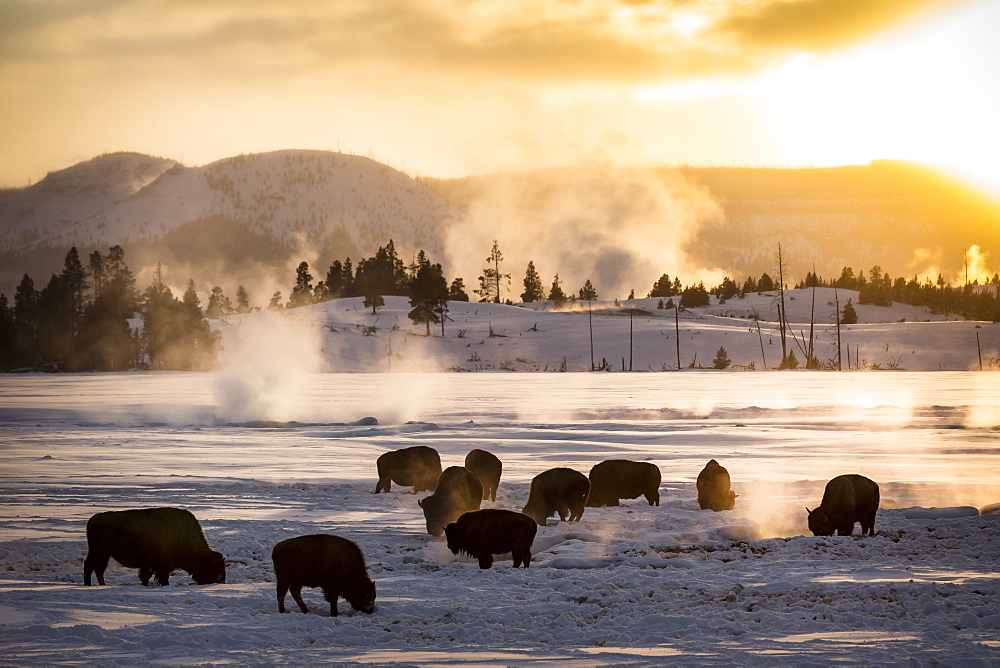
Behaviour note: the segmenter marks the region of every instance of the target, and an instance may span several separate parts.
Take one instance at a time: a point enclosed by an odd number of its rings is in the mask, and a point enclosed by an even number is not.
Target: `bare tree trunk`
[[[839,303],[839,297],[836,286],[834,286],[835,292],[836,325],[837,333],[837,359],[838,371],[842,371],[842,358],[841,354],[842,350],[841,335],[841,327]]]
[[[679,323],[679,304],[675,306],[675,327],[676,345],[677,367],[679,371],[681,369],[680,350]]]
[[[780,300],[779,317],[779,322],[782,351],[782,362],[783,364],[787,356],[786,339],[786,315],[784,293],[784,282],[785,284],[783,265],[783,255],[780,243],[778,245],[778,258],[779,268],[778,273]]]

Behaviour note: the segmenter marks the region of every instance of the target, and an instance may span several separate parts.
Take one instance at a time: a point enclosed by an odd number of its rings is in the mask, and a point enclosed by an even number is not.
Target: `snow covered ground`
[[[258,358],[213,374],[155,373],[0,377],[0,664],[394,663],[435,665],[734,663],[999,665],[1000,654],[1000,514],[979,515],[978,509],[999,502],[1000,374],[974,372],[617,373],[313,374],[304,359],[275,355],[283,374]],[[555,522],[538,530],[531,568],[515,570],[503,559],[487,572],[426,534],[416,495],[402,489],[374,496],[376,456],[384,451],[419,444],[438,448],[445,465],[460,464],[471,447],[489,449],[505,462],[496,507],[521,510],[532,475],[564,464],[585,472],[603,458],[627,458],[655,462],[663,473],[660,507],[637,499],[616,508],[588,508],[579,524]],[[85,521],[96,511],[166,505],[187,507],[200,519],[209,543],[228,557],[228,583],[198,587],[182,572],[167,587],[141,587],[134,570],[111,566],[105,587],[82,587]],[[269,551],[280,539],[312,532],[336,532],[360,543],[379,591],[375,614],[355,613],[341,600],[340,617],[277,613]],[[804,506],[818,505],[826,479],[847,472],[863,473],[881,484],[882,500],[874,537],[812,537],[806,529]],[[739,499],[733,512],[699,511],[693,479],[713,456],[730,470]],[[315,614],[326,610],[318,589],[303,594]]]

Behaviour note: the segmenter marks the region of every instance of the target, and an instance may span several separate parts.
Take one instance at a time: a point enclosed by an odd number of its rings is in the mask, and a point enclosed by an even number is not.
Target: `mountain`
[[[423,249],[440,258],[441,227],[453,213],[451,206],[435,193],[403,173],[364,157],[319,151],[280,151],[229,158],[201,167],[187,167],[176,162],[134,154],[108,154],[52,174],[30,188],[0,193],[0,262],[5,267],[0,283],[6,292],[27,271],[38,282],[59,269],[67,248],[76,245],[82,254],[120,243],[126,250],[126,260],[135,270],[162,262],[174,282],[182,285],[189,278],[234,289],[236,280],[255,285],[262,294],[294,280],[294,266],[305,258],[320,275],[333,259],[368,256],[391,238],[408,253]]]
[[[628,168],[598,167],[536,170],[444,180],[414,178],[367,158],[331,152],[292,150],[232,157],[196,168],[172,160],[131,153],[104,155],[51,174],[29,188],[0,191],[0,291],[10,296],[23,273],[30,273],[38,287],[61,268],[66,251],[74,244],[83,256],[119,243],[143,287],[153,266],[162,262],[171,286],[180,289],[192,277],[201,292],[220,284],[230,295],[244,283],[256,304],[264,303],[274,290],[289,291],[299,262],[306,260],[319,281],[333,259],[369,257],[391,238],[405,261],[422,248],[452,276],[463,276],[472,289],[494,238],[498,239],[513,280],[510,296],[516,300],[523,266],[532,259],[545,280],[557,271],[570,292],[591,277],[600,295],[624,297],[631,288],[641,297],[663,272],[688,282],[777,272],[776,249],[781,243],[791,281],[798,281],[814,267],[822,277],[836,277],[846,265],[863,274],[876,264],[895,278],[943,274],[946,281],[961,283],[969,247],[979,246],[968,262],[974,277],[994,274],[988,254],[1000,252],[1000,204],[933,170],[908,163],[878,161],[864,166],[800,169],[736,168]]]

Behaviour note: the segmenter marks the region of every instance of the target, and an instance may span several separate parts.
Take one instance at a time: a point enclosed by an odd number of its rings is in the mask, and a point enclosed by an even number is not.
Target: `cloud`
[[[568,3],[511,2],[499,4],[444,0],[386,0],[368,3],[319,3],[301,0],[280,3],[210,0],[173,2],[108,0],[33,2],[7,0],[0,3],[0,44],[6,65],[88,58],[114,68],[135,60],[156,66],[163,60],[221,68],[229,74],[242,68],[244,76],[264,78],[278,72],[332,71],[364,65],[418,76],[456,77],[532,83],[657,81],[748,72],[767,65],[790,50],[825,50],[863,40],[947,0],[778,0],[756,3],[686,0],[662,1],[596,0]]]

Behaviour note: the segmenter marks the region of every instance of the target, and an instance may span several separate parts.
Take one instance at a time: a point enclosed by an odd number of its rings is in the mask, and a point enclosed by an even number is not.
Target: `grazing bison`
[[[498,509],[485,509],[465,513],[455,522],[445,526],[448,547],[455,555],[462,551],[477,559],[482,570],[492,567],[494,554],[503,554],[508,552],[512,553],[514,569],[523,564],[524,568],[528,568],[531,560],[530,549],[537,531],[537,524],[532,518],[521,513]]]
[[[330,616],[338,616],[338,597],[343,596],[354,609],[371,614],[375,608],[376,588],[374,582],[369,578],[364,557],[359,547],[351,540],[333,534],[310,534],[287,539],[276,544],[272,551],[272,560],[275,570],[278,611],[285,614],[284,597],[290,589],[293,598],[303,613],[308,613],[308,609],[301,596],[302,586],[322,588],[324,597],[330,604]]]
[[[590,485],[590,495],[586,505],[590,507],[611,506],[618,506],[620,499],[644,496],[649,505],[659,505],[659,488],[661,480],[661,473],[657,466],[651,463],[626,460],[606,460],[592,467],[589,475]]]
[[[734,508],[736,495],[731,489],[730,476],[727,469],[718,464],[717,460],[711,459],[698,475],[696,483],[699,505],[701,509],[710,509],[714,511],[730,510]]]
[[[502,464],[499,458],[489,452],[479,449],[472,449],[465,458],[465,468],[473,472],[481,481],[483,488],[483,499],[496,500],[496,494],[502,472]]]
[[[382,491],[389,492],[393,482],[403,486],[413,486],[415,492],[432,490],[442,470],[438,452],[429,446],[414,446],[384,453],[378,457],[376,464],[379,478],[375,492],[376,494]]]
[[[146,587],[152,575],[158,585],[166,585],[172,571],[180,569],[188,572],[198,584],[224,583],[226,579],[225,562],[222,554],[209,548],[197,519],[187,510],[169,507],[102,512],[91,517],[86,528],[88,552],[84,562],[84,585],[91,586],[91,573],[96,573],[98,584],[105,585],[104,574],[111,557],[127,568],[138,568],[141,583]]]
[[[590,481],[584,474],[569,468],[560,467],[547,470],[534,477],[531,483],[527,502],[522,512],[531,517],[540,525],[545,525],[546,519],[556,511],[559,515],[561,520],[573,522],[580,519],[584,511],[590,491]]]
[[[878,484],[866,477],[854,474],[836,476],[827,483],[820,506],[814,510],[807,509],[809,529],[817,536],[830,536],[836,531],[837,535],[846,536],[852,534],[855,522],[860,522],[862,535],[874,535],[875,519],[880,497]]]
[[[433,494],[418,501],[424,513],[428,533],[437,537],[444,533],[444,527],[455,520],[465,512],[479,509],[483,496],[483,486],[476,474],[463,467],[453,466],[445,469],[439,476]]]

